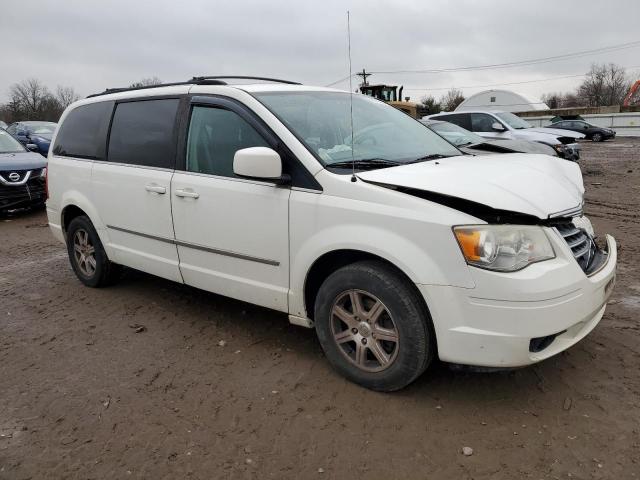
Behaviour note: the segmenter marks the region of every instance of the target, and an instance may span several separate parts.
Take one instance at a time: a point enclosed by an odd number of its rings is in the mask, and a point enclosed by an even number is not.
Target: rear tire
[[[419,294],[406,278],[382,262],[376,261],[363,261],[348,265],[331,274],[323,283],[319,290],[315,305],[315,322],[317,335],[328,360],[334,369],[353,382],[370,389],[380,391],[395,391],[407,386],[426,370],[433,357],[435,349],[435,337],[430,317]]]
[[[78,216],[71,221],[67,230],[66,237],[67,248],[70,262],[75,274],[84,285],[94,288],[108,286],[120,279],[122,267],[110,261],[94,227],[87,216]]]

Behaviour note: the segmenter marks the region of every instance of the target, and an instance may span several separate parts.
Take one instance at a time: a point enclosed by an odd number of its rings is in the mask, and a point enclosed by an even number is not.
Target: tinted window
[[[187,149],[187,171],[224,176],[233,177],[233,160],[235,152],[241,149],[258,146],[269,147],[267,143],[256,130],[237,114],[225,109],[197,106],[193,108],[189,130]]]
[[[129,102],[117,104],[109,137],[108,160],[117,163],[166,168],[173,168],[175,156],[174,126],[179,100],[175,99],[161,99]]]
[[[105,153],[107,131],[113,107],[113,102],[101,102],[78,107],[69,113],[61,126],[55,142],[54,155],[96,159],[104,159]]]
[[[477,113],[471,113],[471,130],[475,132],[489,132],[493,131],[492,126],[496,121],[493,117],[487,114]]]
[[[448,121],[468,130],[471,130],[471,125],[470,118],[469,114],[448,114],[444,115],[440,115],[435,119],[440,120]]]

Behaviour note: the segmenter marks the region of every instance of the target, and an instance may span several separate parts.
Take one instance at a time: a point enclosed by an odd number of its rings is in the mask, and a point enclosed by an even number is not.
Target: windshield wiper
[[[327,164],[327,167],[344,168],[351,168],[353,165],[356,168],[381,168],[395,166],[400,165],[403,163],[395,161],[376,158],[370,158],[372,159],[349,160],[339,161],[339,162]]]
[[[452,155],[435,154],[431,154],[429,155],[423,156],[409,162],[406,162],[406,164],[410,164],[439,159],[446,158],[450,157]]]

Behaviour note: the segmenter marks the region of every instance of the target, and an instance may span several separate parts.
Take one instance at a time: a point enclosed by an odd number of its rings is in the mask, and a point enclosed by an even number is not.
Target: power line
[[[631,42],[593,49],[553,56],[519,61],[484,65],[456,67],[436,69],[409,70],[372,71],[369,73],[380,74],[401,74],[426,73],[430,74],[455,72],[460,71],[472,71],[492,69],[498,69],[534,65],[565,60],[571,58],[577,58],[596,54],[607,53],[636,47],[640,45],[640,40]],[[347,77],[331,83],[325,86],[329,87],[348,79]]]
[[[566,54],[542,58],[497,64],[448,68],[440,69],[414,70],[380,71],[372,71],[371,73],[385,74],[398,73],[444,73],[460,71],[471,71],[487,69],[495,69],[534,65],[543,63],[547,63],[572,58],[585,56],[632,48],[640,46],[640,40],[628,43],[616,45]]]
[[[482,88],[491,87],[525,84],[542,82],[562,79],[586,77],[590,74],[578,74],[574,75],[571,75],[552,77],[547,78],[512,82],[477,85],[445,87],[424,87],[420,88],[416,87],[404,87],[404,90],[411,91],[433,91],[450,90],[451,88],[462,89]],[[633,66],[629,67],[622,67],[630,71],[640,68],[640,66]]]

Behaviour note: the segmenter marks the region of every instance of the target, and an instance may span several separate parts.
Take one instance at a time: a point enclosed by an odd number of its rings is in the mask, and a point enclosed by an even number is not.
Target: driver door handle
[[[195,199],[199,198],[199,194],[196,192],[192,190],[187,188],[188,189],[181,189],[175,190],[175,195],[179,197],[193,198]]]
[[[166,192],[166,187],[155,184],[156,183],[152,183],[145,186],[145,190],[149,192],[160,194],[165,194]]]

